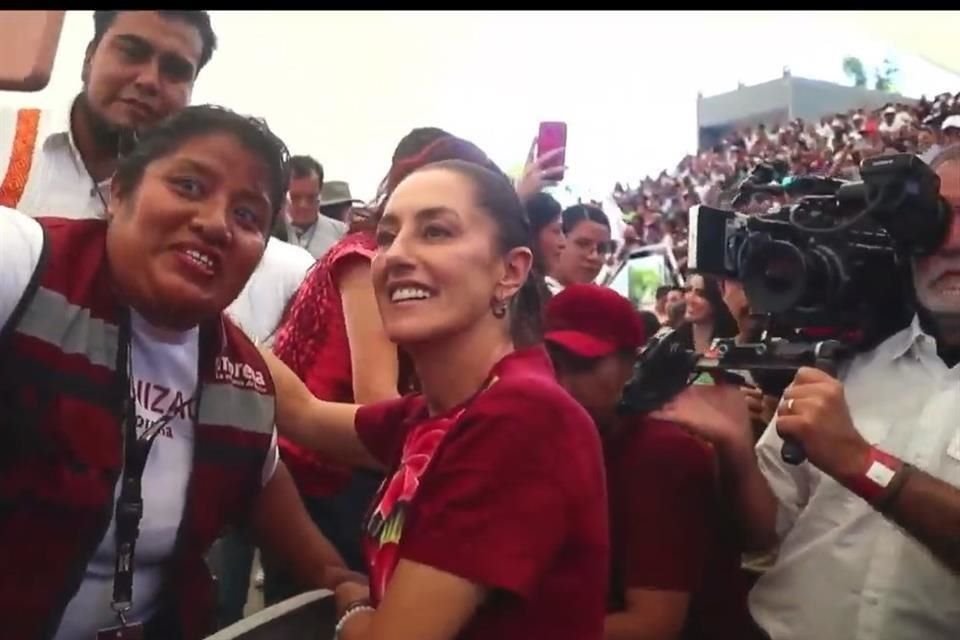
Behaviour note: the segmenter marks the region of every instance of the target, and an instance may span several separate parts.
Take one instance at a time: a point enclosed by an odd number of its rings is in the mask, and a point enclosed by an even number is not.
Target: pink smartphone
[[[541,122],[539,126],[539,130],[537,142],[537,156],[538,158],[550,151],[560,148],[565,148],[567,139],[567,126],[565,122]],[[552,159],[542,166],[545,168],[560,167],[565,166],[565,150],[556,157]],[[563,180],[563,172],[552,179],[558,180]]]

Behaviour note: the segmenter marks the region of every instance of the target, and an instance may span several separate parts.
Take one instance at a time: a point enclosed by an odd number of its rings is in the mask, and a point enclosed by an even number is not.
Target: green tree
[[[875,77],[875,89],[879,91],[891,92],[895,90],[895,83],[896,77],[899,72],[898,67],[890,60],[885,58],[881,67],[876,68],[874,73]]]
[[[850,79],[855,87],[862,88],[867,86],[867,75],[862,61],[858,57],[848,56],[843,59],[843,71]]]

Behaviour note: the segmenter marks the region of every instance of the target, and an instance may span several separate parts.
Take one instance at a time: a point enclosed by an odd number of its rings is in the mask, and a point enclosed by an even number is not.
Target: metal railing
[[[333,640],[336,621],[336,611],[333,593],[327,590],[315,590],[288,599],[264,609],[233,624],[208,637],[206,640]]]

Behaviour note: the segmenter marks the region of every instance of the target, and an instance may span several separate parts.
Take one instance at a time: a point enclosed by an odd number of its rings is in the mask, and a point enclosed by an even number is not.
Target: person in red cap
[[[747,586],[740,570],[740,550],[731,524],[725,520],[716,480],[714,455],[709,446],[672,423],[643,417],[618,417],[616,408],[624,385],[632,373],[636,352],[649,339],[641,315],[628,300],[612,290],[588,283],[569,286],[547,303],[545,341],[561,385],[590,413],[604,438],[611,534],[611,580],[605,630],[606,640],[634,638],[737,639],[749,636],[751,625],[746,605]]]

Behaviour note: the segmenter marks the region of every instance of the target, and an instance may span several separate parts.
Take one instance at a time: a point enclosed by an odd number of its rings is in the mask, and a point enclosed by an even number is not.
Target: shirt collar
[[[916,353],[916,350],[923,342],[935,340],[921,329],[919,317],[915,314],[909,326],[892,336],[880,345],[879,350],[890,362],[895,361],[911,352]]]
[[[64,106],[47,109],[42,120],[42,128],[39,133],[44,149],[49,149],[52,145],[61,144],[66,144],[70,151],[73,158],[82,166],[82,160],[72,132],[71,113],[78,97],[76,97]]]
[[[500,360],[493,368],[490,376],[500,378],[518,373],[523,374],[535,374],[548,377],[553,379],[555,375],[551,360],[543,344],[539,344],[531,347],[517,349]]]

